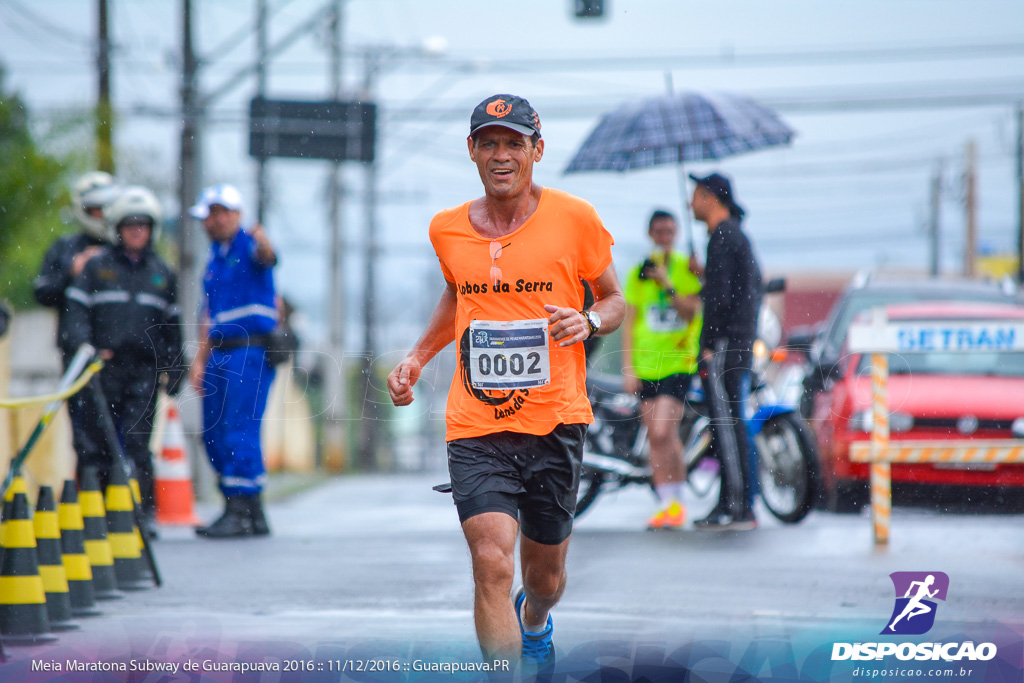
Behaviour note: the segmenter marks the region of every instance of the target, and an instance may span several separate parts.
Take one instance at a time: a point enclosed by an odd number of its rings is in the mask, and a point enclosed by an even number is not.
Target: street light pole
[[[327,298],[328,342],[329,364],[325,378],[328,404],[334,404],[325,422],[325,436],[322,453],[323,464],[328,470],[341,471],[346,467],[345,418],[347,403],[344,334],[345,308],[345,294],[343,264],[344,248],[342,236],[343,226],[342,212],[343,206],[343,174],[340,162],[332,162],[328,176],[329,227],[330,231],[328,294]],[[331,85],[333,99],[338,101],[342,100],[343,82],[343,0],[335,0],[330,21],[331,29]]]
[[[363,321],[364,327],[363,356],[363,378],[367,389],[363,392],[364,402],[360,427],[360,467],[364,472],[377,469],[377,448],[379,437],[379,417],[373,390],[375,379],[372,374],[376,355],[375,272],[378,255],[376,215],[377,207],[377,163],[375,159],[365,164],[365,195],[364,199],[365,219],[364,224],[365,238]],[[365,54],[363,87],[361,97],[366,102],[373,102],[381,58],[379,51],[371,48]]]

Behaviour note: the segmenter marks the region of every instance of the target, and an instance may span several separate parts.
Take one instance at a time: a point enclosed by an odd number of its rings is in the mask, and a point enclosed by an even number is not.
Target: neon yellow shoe
[[[682,529],[685,523],[686,519],[685,507],[678,501],[674,500],[670,504],[655,515],[649,521],[647,527],[650,530],[678,530]]]

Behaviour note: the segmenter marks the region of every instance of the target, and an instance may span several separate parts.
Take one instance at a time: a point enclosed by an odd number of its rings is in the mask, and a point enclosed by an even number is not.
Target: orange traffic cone
[[[185,437],[179,413],[175,402],[169,400],[162,447],[154,465],[156,519],[159,524],[196,526],[202,523],[194,512],[194,495],[191,470],[185,446]]]

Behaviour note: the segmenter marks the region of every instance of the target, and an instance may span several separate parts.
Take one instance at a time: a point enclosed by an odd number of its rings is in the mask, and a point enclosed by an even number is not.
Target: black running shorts
[[[571,533],[581,472],[582,454],[586,424],[562,424],[544,436],[506,432],[454,440],[448,443],[448,458],[453,496],[461,522],[485,512],[503,512],[519,520],[521,533],[527,538],[541,544],[556,545],[567,539]]]
[[[641,400],[652,399],[660,395],[670,395],[685,404],[687,394],[690,389],[693,379],[693,374],[673,374],[659,380],[641,380],[641,388],[639,397]]]

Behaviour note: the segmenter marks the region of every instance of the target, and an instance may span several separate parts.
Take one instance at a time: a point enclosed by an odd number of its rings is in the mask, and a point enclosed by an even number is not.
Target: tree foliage
[[[18,308],[34,305],[32,283],[47,248],[58,235],[68,229],[60,219],[60,207],[65,206],[68,200],[64,167],[61,160],[44,152],[33,138],[29,124],[29,114],[19,96],[6,90],[3,68],[0,66],[0,295]]]

